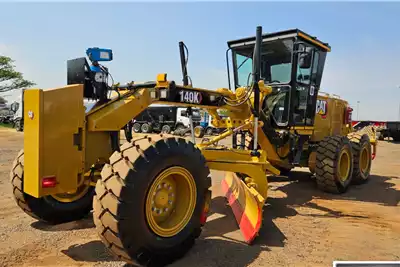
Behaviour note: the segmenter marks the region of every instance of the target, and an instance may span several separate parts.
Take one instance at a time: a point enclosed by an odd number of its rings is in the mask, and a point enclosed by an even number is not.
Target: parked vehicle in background
[[[216,128],[211,124],[212,118],[212,116],[206,112],[205,111],[203,117],[202,115],[202,120],[200,124],[204,129],[205,135],[211,135],[218,134],[224,131],[226,129],[224,128]],[[219,115],[222,118],[227,118],[227,116],[223,115],[220,112]]]
[[[379,136],[379,140],[383,140],[386,138],[391,138],[396,142],[400,142],[400,121],[390,121],[386,122],[386,127],[378,130]]]
[[[189,120],[189,116],[187,112],[187,108],[181,107],[162,105],[151,105],[137,116],[129,123],[128,128],[131,128],[133,132],[138,133],[150,133],[154,132],[159,133],[170,133],[173,131],[188,129],[190,126]],[[199,109],[192,109],[192,117],[194,126],[199,126],[201,118],[200,114]]]
[[[367,126],[373,126],[377,129],[381,128],[385,128],[386,126],[386,121],[371,121],[367,120],[369,121],[352,121],[352,124],[353,128],[357,130]]]

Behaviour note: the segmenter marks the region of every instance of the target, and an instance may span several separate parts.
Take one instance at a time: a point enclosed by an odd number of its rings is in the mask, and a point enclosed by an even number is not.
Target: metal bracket
[[[82,150],[82,128],[78,128],[78,133],[73,134],[73,145],[76,146],[77,146],[79,152],[80,151]]]

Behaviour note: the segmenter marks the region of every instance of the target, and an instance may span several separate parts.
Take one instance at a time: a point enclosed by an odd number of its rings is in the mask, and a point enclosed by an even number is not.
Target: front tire
[[[201,126],[196,126],[194,129],[194,134],[196,138],[200,138],[204,137],[205,132],[203,127]]]
[[[102,179],[97,182],[94,202],[94,220],[99,236],[113,254],[120,259],[126,262],[149,266],[164,266],[184,256],[191,248],[201,232],[201,228],[204,224],[211,196],[209,189],[211,185],[210,173],[203,155],[192,143],[182,138],[172,137],[166,137],[161,135],[136,139],[130,143],[125,143],[121,148],[121,152],[115,152],[110,158],[110,164],[106,164],[101,173]],[[168,177],[168,171],[174,175]]]
[[[334,193],[344,193],[348,188],[352,180],[353,166],[353,156],[352,147],[349,139],[345,136],[327,136],[319,144],[317,149],[316,172],[316,179],[318,187],[325,192]]]
[[[17,131],[22,132],[23,130],[23,124],[21,119],[17,119],[15,123],[15,126],[14,126]]]
[[[59,224],[78,220],[87,216],[92,209],[92,203],[94,192],[94,188],[88,185],[86,188],[77,189],[79,190],[86,190],[81,192],[82,197],[74,201],[68,202],[60,202],[61,196],[56,199],[52,196],[47,196],[39,198],[36,198],[24,193],[23,189],[24,183],[24,152],[22,149],[18,155],[13,164],[12,170],[10,174],[10,178],[13,189],[13,196],[18,206],[28,215],[38,220],[51,224]]]
[[[167,125],[163,125],[161,131],[161,133],[166,134],[170,134],[171,132],[171,126]]]

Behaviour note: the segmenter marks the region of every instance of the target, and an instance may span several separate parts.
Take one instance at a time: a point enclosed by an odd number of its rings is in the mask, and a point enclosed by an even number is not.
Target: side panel
[[[110,136],[109,132],[86,132],[85,151],[85,172],[89,171],[92,165],[96,163],[98,159],[106,162],[112,154],[112,148],[111,143]]]
[[[29,194],[35,197],[39,197],[47,195],[75,190],[77,185],[78,177],[83,171],[83,148],[82,143],[84,131],[84,118],[85,114],[83,102],[83,85],[72,85],[66,87],[48,90],[26,90],[25,105],[24,109],[26,118],[24,143],[25,151],[25,184],[24,191]],[[42,179],[45,177],[56,177],[57,185],[52,188],[42,188]],[[78,146],[82,146],[81,150]]]
[[[32,89],[30,90],[26,90],[24,94],[24,113],[23,115],[25,119],[24,124],[24,191],[33,196],[38,197],[41,193],[40,180],[42,170],[41,165],[43,156],[40,148],[43,146],[43,120],[42,116],[43,112],[43,91],[38,89]]]
[[[326,136],[342,134],[344,135],[348,133],[346,126],[344,123],[344,118],[347,105],[347,102],[341,99],[334,98],[326,96],[319,96],[316,105],[316,109],[314,129],[314,134],[312,137],[312,141],[320,141]]]
[[[331,135],[335,135],[342,134],[342,128],[344,125],[344,105],[342,101],[341,100],[333,99],[332,98],[332,102],[331,106],[334,106],[333,111],[331,115],[332,117],[332,124]]]

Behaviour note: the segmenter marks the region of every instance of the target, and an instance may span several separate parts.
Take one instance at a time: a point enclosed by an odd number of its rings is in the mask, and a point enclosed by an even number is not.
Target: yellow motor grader
[[[28,214],[36,219],[55,224],[81,219],[93,210],[93,218],[100,238],[113,254],[128,263],[150,266],[168,264],[183,256],[193,245],[206,221],[211,201],[211,184],[210,169],[227,171],[222,187],[246,242],[250,244],[256,237],[261,226],[263,208],[267,198],[269,176],[287,172],[296,167],[307,167],[315,174],[318,187],[327,192],[344,193],[351,183],[368,181],[376,141],[371,133],[353,132],[351,125],[351,109],[346,101],[319,91],[326,55],[331,50],[329,45],[297,29],[265,34],[257,27],[256,36],[227,42],[232,56],[233,84],[230,80],[228,63],[229,88],[210,90],[193,87],[188,81],[184,43],[180,43],[183,86],[168,80],[166,74],[159,74],[155,81],[108,86],[109,70],[99,62],[112,60],[112,50],[96,48],[88,49],[87,53],[91,66],[85,57],[68,61],[68,86],[48,90],[36,89],[26,90],[24,97],[24,148],[14,161],[11,173],[11,181],[16,202]],[[120,131],[129,121],[153,103],[172,104],[188,107],[189,118],[192,107],[202,108],[212,115],[212,126],[227,129],[214,138],[196,144],[195,137],[191,140],[169,135],[148,135],[134,137],[120,146]],[[232,136],[232,146],[219,146],[218,141]],[[85,110],[84,99],[92,99],[96,104],[90,109]],[[222,118],[217,114],[219,109],[226,110],[227,117]]]

